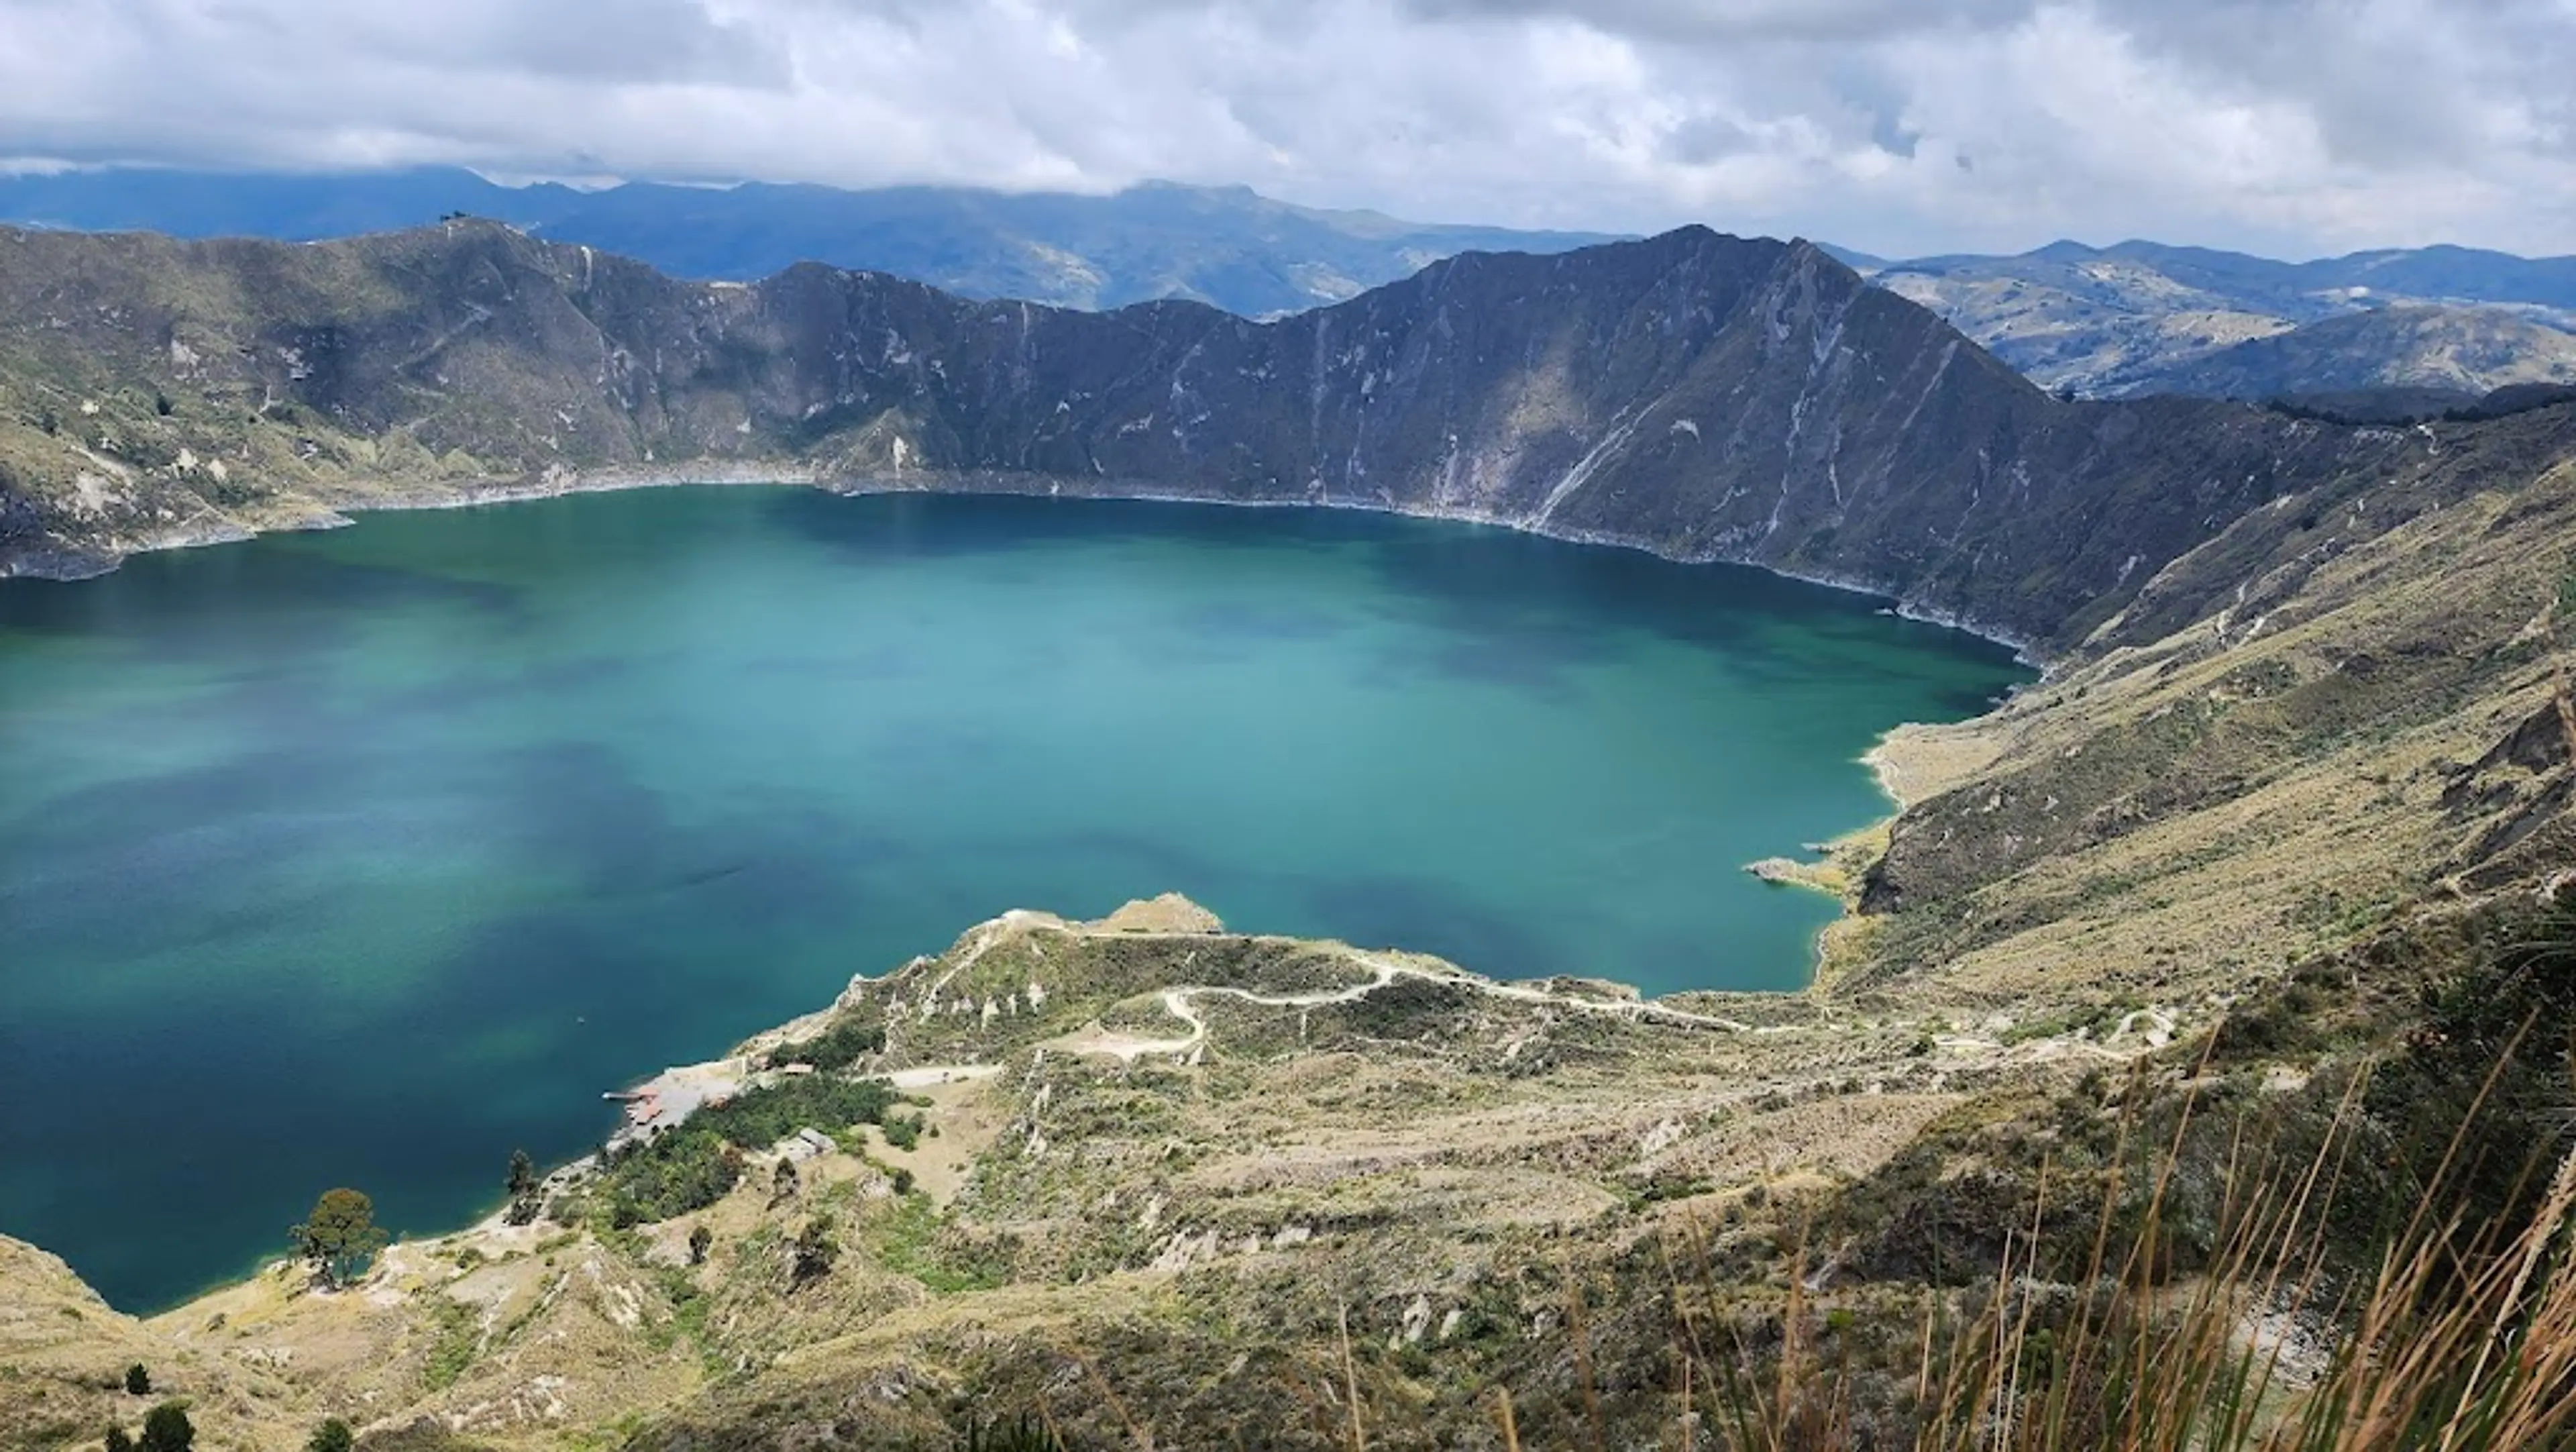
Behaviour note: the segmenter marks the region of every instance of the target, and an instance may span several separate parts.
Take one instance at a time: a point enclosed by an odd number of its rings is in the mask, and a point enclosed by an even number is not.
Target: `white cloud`
[[[453,161],[502,172],[1108,189],[1147,177],[1248,184],[1298,200],[1433,217],[1644,230],[1695,220],[1738,231],[1804,232],[1886,252],[2026,246],[2065,233],[2103,241],[2122,234],[2295,252],[2452,240],[2547,252],[2576,251],[2576,0],[1653,0],[554,0],[0,0],[0,156],[296,168]]]

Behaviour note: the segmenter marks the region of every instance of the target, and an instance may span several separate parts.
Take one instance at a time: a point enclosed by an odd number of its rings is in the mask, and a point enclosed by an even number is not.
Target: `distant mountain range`
[[[674,275],[703,280],[755,281],[804,260],[895,274],[971,298],[1024,300],[1095,310],[1166,298],[1194,299],[1249,318],[1270,317],[1343,300],[1467,250],[1555,253],[1612,239],[1609,235],[1424,224],[1367,212],[1301,208],[1242,189],[1149,183],[1107,196],[910,187],[860,191],[754,183],[722,188],[633,183],[592,191],[553,183],[504,187],[465,169],[426,168],[391,172],[300,176],[115,169],[0,178],[0,222],[85,231],[146,230],[186,238],[244,236],[303,241],[399,230],[462,214],[497,220],[546,237],[635,257]]]
[[[2017,256],[1952,256],[1893,261],[1847,252],[1837,254],[1878,283],[1932,308],[2042,386],[2110,396],[2179,392],[2257,399],[2290,393],[2405,388],[2470,397],[2504,385],[2576,379],[2576,257],[2535,259],[2451,246],[2369,252],[2294,264],[2236,253],[2134,241],[2099,249],[2064,241]]]
[[[0,221],[84,231],[143,230],[190,238],[236,235],[307,241],[397,230],[464,213],[642,260],[679,277],[750,282],[806,260],[911,278],[972,299],[1021,299],[1093,311],[1176,297],[1249,317],[1269,318],[1341,301],[1465,251],[1557,253],[1611,239],[1608,235],[1417,223],[1370,212],[1304,208],[1241,189],[1149,183],[1107,196],[910,187],[861,191],[756,183],[720,188],[636,182],[592,191],[559,184],[504,186],[460,168],[301,176],[117,169],[0,178]],[[1930,308],[2041,386],[2095,396],[2178,393],[2239,398],[2403,392],[2407,407],[2459,405],[2501,386],[2576,382],[2576,257],[2535,259],[2445,245],[2294,263],[2217,250],[2132,241],[2101,249],[2063,241],[2017,256],[1946,256],[1897,261],[1827,248],[1877,283]]]

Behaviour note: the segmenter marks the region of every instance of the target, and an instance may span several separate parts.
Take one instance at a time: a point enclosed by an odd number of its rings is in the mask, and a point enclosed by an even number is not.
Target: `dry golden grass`
[[[1921,1294],[1919,1354],[1903,1411],[1912,1425],[1896,1444],[1928,1452],[2386,1452],[2420,1448],[2499,1452],[2576,1445],[2576,1153],[2546,1148],[2534,1168],[2549,1184],[2527,1224],[2466,1226],[2457,1211],[2464,1127],[2412,1218],[2379,1258],[2376,1275],[2338,1291],[2330,1265],[2327,1205],[2358,1143],[2357,1080],[2330,1134],[2300,1172],[2283,1180],[2231,1169],[2216,1265],[2184,1287],[2159,1286],[2154,1273],[2187,1116],[2161,1154],[2146,1156],[2144,1230],[2131,1237],[2115,1232],[2114,1195],[2104,1197],[2087,1268],[2071,1299],[2049,1300],[2037,1281],[2036,1239],[2006,1257],[1980,1295]],[[1685,1387],[1676,1416],[1715,1433],[1681,1443],[1740,1452],[1805,1452],[1855,1444],[1851,1369],[1822,1350],[1825,1321],[1798,1273],[1776,1306],[1780,1341],[1757,1351],[1742,1338],[1741,1293],[1704,1273],[1675,1275],[1676,1337]],[[2289,1326],[2326,1343],[2321,1365],[2305,1365]],[[1706,1266],[1704,1247],[1683,1245],[1683,1262]],[[2232,1139],[2245,1147],[2260,1129],[2240,1122]]]
[[[2110,992],[2180,999],[2235,992],[2293,958],[2335,948],[2375,924],[2354,914],[2458,895],[2477,840],[2501,819],[2444,800],[2464,764],[2478,761],[2558,692],[2567,661],[2548,624],[2567,556],[2532,542],[2576,538],[2576,467],[2562,465],[2529,482],[2433,510],[2334,553],[2270,610],[2202,624],[2149,648],[2120,650],[2062,673],[1991,715],[1957,727],[1901,729],[1879,752],[1882,774],[1909,804],[1944,791],[1958,793],[1942,822],[1955,872],[1973,886],[1940,910],[1970,932],[1937,955],[1939,988],[1992,1002],[2051,1003]],[[2117,764],[2159,725],[2197,715],[2211,724],[2169,765],[2142,775]],[[1837,961],[1865,965],[1884,939],[1828,939]],[[2351,726],[2328,732],[2313,712],[2342,712]],[[2179,811],[2154,805],[2161,790],[2188,798]]]

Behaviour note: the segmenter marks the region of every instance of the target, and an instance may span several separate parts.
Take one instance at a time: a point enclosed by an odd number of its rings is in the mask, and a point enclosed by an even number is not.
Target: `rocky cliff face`
[[[2404,437],[2297,425],[2219,403],[2066,406],[2044,395],[1935,318],[1804,244],[1727,238],[1699,229],[1551,257],[1468,254],[1341,305],[1262,325],[1179,302],[1094,314],[961,300],[883,276],[804,265],[752,286],[688,284],[585,248],[544,244],[487,223],[312,246],[1,233],[0,561],[17,571],[78,572],[131,549],[313,518],[330,509],[529,487],[751,474],[873,488],[983,488],[1348,505],[1482,519],[1697,559],[1734,559],[1866,586],[2047,650],[2072,645],[2163,566],[2240,515],[2313,482],[2403,458]]]

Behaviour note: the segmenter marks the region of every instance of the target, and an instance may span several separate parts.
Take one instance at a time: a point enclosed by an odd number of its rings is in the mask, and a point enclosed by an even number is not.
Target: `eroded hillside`
[[[2415,911],[2441,912],[2505,887],[2537,883],[2569,863],[2567,636],[2576,512],[2576,410],[2561,408],[2437,438],[2437,462],[2418,475],[2352,480],[2260,510],[2168,568],[2046,681],[1978,722],[1902,734],[1887,750],[1902,761],[1911,740],[1976,765],[1923,783],[1865,884],[1879,975],[1931,970],[2009,1001],[2076,974],[2107,975],[2129,992],[2154,995],[2181,983],[2240,983]]]

